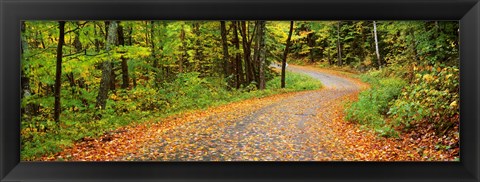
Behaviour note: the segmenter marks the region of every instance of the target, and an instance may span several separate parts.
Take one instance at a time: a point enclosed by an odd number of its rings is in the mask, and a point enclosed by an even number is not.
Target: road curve
[[[358,92],[361,88],[355,82],[335,74],[306,67],[289,65],[287,69],[289,71],[306,74],[321,81],[324,86],[321,90],[295,93],[285,98],[269,101],[260,101],[247,107],[230,108],[220,113],[211,116],[200,118],[164,131],[159,138],[144,144],[137,152],[128,154],[116,160],[133,160],[184,161],[308,161],[341,160],[348,158],[344,152],[328,150],[331,144],[335,134],[326,123],[331,121],[335,114],[331,112],[331,102],[338,102],[341,97]],[[335,146],[336,150],[341,150],[341,146]]]

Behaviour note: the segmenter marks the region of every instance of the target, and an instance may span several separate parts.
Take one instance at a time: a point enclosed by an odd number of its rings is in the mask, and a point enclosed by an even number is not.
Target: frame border
[[[202,181],[206,180],[225,181],[409,181],[462,181],[467,182],[480,181],[479,129],[480,113],[480,0],[336,0],[203,0],[83,0],[0,0],[0,37],[1,43],[0,56],[0,181]],[[280,20],[409,20],[417,19],[434,20],[460,20],[460,45],[461,108],[460,139],[461,162],[67,162],[20,162],[19,156],[20,152],[19,132],[20,124],[20,62],[20,30],[19,21],[24,20],[75,20],[77,19],[103,20],[108,19],[135,20],[156,19],[181,20],[226,20],[232,19],[251,20],[255,19]]]

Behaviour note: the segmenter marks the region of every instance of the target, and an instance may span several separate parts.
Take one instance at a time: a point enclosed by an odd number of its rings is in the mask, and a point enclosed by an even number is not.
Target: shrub
[[[408,128],[412,124],[419,122],[427,122],[439,128],[446,128],[459,121],[453,118],[459,114],[459,69],[454,66],[445,67],[440,65],[436,65],[432,66],[426,66],[415,68],[416,72],[415,76],[411,83],[403,90],[399,98],[392,105],[388,113],[392,116],[397,125],[402,125]]]

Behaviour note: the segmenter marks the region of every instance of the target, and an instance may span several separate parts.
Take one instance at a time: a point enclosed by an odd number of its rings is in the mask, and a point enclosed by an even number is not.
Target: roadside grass
[[[131,90],[119,92],[111,95],[104,110],[97,110],[91,105],[84,108],[78,108],[64,109],[61,115],[62,122],[58,124],[41,116],[32,118],[27,122],[22,120],[21,139],[21,160],[34,161],[43,156],[53,155],[66,147],[72,146],[74,142],[97,137],[122,126],[147,122],[160,122],[163,118],[174,115],[201,110],[234,102],[255,98],[260,98],[283,93],[320,89],[322,85],[320,81],[303,74],[286,72],[286,88],[280,89],[280,76],[276,76],[266,83],[266,90],[257,90],[254,85],[248,85],[243,89],[235,90],[227,90],[225,81],[221,79],[207,78],[200,78],[198,74],[192,73],[179,75],[175,81],[158,90],[139,85]],[[95,94],[87,93],[86,97],[92,104],[95,100]],[[69,100],[65,99],[67,105]],[[102,118],[96,119],[99,115]]]
[[[405,81],[396,77],[385,77],[381,76],[381,71],[371,71],[360,76],[361,80],[370,84],[370,88],[360,93],[358,97],[358,101],[351,103],[347,103],[345,111],[347,121],[356,122],[374,130],[379,136],[398,137],[398,132],[394,130],[394,126],[388,120],[386,116],[389,110],[390,102],[396,99],[400,94],[402,90],[406,85]]]

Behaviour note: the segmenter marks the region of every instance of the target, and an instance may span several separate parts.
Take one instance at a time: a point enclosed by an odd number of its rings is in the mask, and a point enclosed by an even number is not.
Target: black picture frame
[[[457,181],[470,182],[479,181],[480,177],[479,143],[480,89],[480,4],[478,0],[299,0],[123,0],[0,0],[1,42],[0,85],[0,181],[206,181],[210,180],[225,181]],[[20,162],[20,133],[20,20],[78,20],[138,20],[157,19],[180,20],[229,20],[233,19],[250,20],[258,19],[273,20],[458,20],[460,24],[461,89],[460,162]]]

